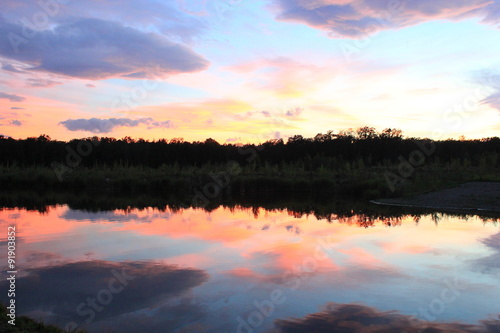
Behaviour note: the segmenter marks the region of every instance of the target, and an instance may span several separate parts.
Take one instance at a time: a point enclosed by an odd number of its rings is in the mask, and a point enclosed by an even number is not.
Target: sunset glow
[[[261,0],[257,1],[233,0],[193,1],[186,0],[148,1],[48,1],[3,0],[0,20],[0,134],[18,139],[46,134],[54,139],[65,140],[96,135],[101,136],[153,139],[181,137],[189,141],[212,138],[221,143],[257,142],[299,134],[309,137],[321,132],[368,126],[378,128],[401,128],[405,135],[438,139],[465,137],[476,138],[496,136],[499,132],[500,89],[498,56],[500,52],[499,1],[404,0],[398,1],[355,0],[337,1]]]

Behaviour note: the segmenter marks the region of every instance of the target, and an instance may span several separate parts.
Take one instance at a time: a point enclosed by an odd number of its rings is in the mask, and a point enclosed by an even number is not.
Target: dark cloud
[[[307,333],[311,332],[322,333],[340,332],[345,333],[420,333],[426,332],[431,333],[489,333],[500,332],[500,320],[483,320],[480,325],[472,325],[457,323],[439,323],[418,321],[414,317],[400,314],[395,311],[380,311],[374,308],[357,304],[344,304],[330,303],[323,312],[315,313],[300,319],[294,319],[276,320],[274,333]]]
[[[278,20],[303,23],[315,28],[329,32],[331,37],[350,38],[362,38],[369,34],[382,30],[393,29],[414,25],[428,21],[445,19],[452,20],[458,20],[471,17],[482,17],[484,23],[498,23],[499,19],[498,12],[498,3],[487,0],[423,0],[419,1],[405,0],[388,1],[384,0],[316,0],[312,1],[302,0],[277,0],[279,7]]]
[[[57,6],[49,16],[50,23],[66,20],[75,17],[85,17],[124,22],[129,26],[139,29],[153,29],[173,39],[189,42],[202,35],[207,31],[206,20],[201,16],[192,15],[189,9],[193,5],[193,1],[185,0],[143,0],[139,2],[135,0],[88,0],[86,1],[57,1],[65,5]],[[41,6],[34,5],[33,0],[2,0],[2,13],[14,21],[25,19],[34,22],[33,17],[41,12]],[[211,5],[209,1],[201,1],[194,6],[207,7]]]
[[[484,239],[483,242],[484,244],[497,252],[499,252],[500,254],[500,233],[497,233],[488,238]]]
[[[113,280],[112,288],[119,291],[113,293],[109,304],[100,304],[102,311],[94,311],[95,317],[93,324],[97,324],[101,321],[125,317],[130,313],[143,309],[147,310],[165,303],[174,297],[182,296],[187,291],[207,281],[208,276],[204,271],[148,262],[128,262],[86,261],[25,270],[28,276],[16,279],[16,300],[20,305],[17,309],[19,314],[45,313],[44,321],[61,324],[72,321],[80,325],[89,318],[88,314],[79,315],[76,309],[80,306],[81,313],[88,311],[92,306],[80,304],[87,304],[88,297],[99,300],[100,294],[110,294],[110,284]],[[7,281],[3,280],[0,284],[3,291],[7,286]],[[6,293],[0,297],[3,302],[8,301]]]
[[[26,80],[28,86],[31,87],[51,87],[57,85],[64,84],[61,82],[59,82],[46,79],[42,79],[30,78]]]
[[[20,213],[12,213],[14,214],[9,214],[8,217],[10,219],[15,219],[13,220],[20,219],[21,215]]]
[[[22,25],[7,22],[0,18],[0,56],[22,62],[31,66],[26,70],[54,73],[73,77],[91,79],[104,79],[114,77],[125,77],[141,78],[202,71],[208,67],[208,61],[187,47],[169,40],[163,36],[152,33],[148,33],[110,21],[86,18],[71,22],[61,23],[53,28],[39,31],[30,38],[24,38]],[[12,44],[14,36],[21,38]]]
[[[22,122],[18,120],[11,120],[9,124],[12,125],[17,126],[21,126],[22,124]]]
[[[27,98],[20,96],[16,95],[2,92],[0,92],[0,98],[8,99],[12,102],[21,102],[25,100]]]
[[[18,73],[22,73],[24,72],[20,70],[15,67],[11,64],[3,64],[1,68],[4,70]]]
[[[114,212],[91,212],[80,210],[74,210],[70,209],[63,213],[60,217],[66,220],[100,222],[98,221],[115,222],[128,222],[132,221],[141,222],[151,222],[154,220],[159,219],[170,220],[171,214],[167,212],[165,213],[156,213],[150,214],[143,216],[139,216],[136,214],[131,213],[129,214],[118,214]]]
[[[158,122],[151,118],[141,118],[137,119],[123,118],[111,118],[107,119],[93,118],[88,119],[69,119],[59,123],[67,129],[71,131],[86,131],[94,133],[109,133],[116,127],[136,127],[140,125],[148,125],[147,129],[158,128],[172,128],[173,124],[170,120]]]
[[[23,110],[26,108],[18,107],[11,107],[12,110]]]
[[[484,274],[500,274],[500,232],[482,240],[482,243],[492,250],[492,254],[488,256],[478,259],[472,261],[472,265],[475,270],[479,271]]]

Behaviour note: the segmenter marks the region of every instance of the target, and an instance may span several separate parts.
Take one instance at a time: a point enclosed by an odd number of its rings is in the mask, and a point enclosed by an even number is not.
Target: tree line
[[[252,165],[257,169],[262,166],[293,166],[312,172],[324,169],[337,169],[349,163],[358,163],[368,166],[395,164],[423,145],[432,143],[433,148],[432,153],[426,156],[427,161],[443,163],[458,163],[473,166],[482,165],[490,167],[498,167],[500,163],[500,137],[493,137],[470,140],[458,140],[452,139],[436,141],[411,137],[404,137],[400,129],[386,129],[379,131],[371,127],[362,127],[355,130],[320,133],[308,139],[299,134],[286,139],[272,139],[260,144],[237,144],[229,143],[221,144],[210,138],[203,141],[188,142],[180,138],[153,140],[135,139],[128,137],[120,139],[96,136],[67,142],[52,139],[46,135],[21,139],[0,136],[0,165],[24,167],[33,166],[50,167],[57,163],[64,164],[73,161],[82,167],[117,166],[139,166],[157,168],[166,165],[176,165],[180,167],[200,167],[227,163],[232,160],[242,166]]]

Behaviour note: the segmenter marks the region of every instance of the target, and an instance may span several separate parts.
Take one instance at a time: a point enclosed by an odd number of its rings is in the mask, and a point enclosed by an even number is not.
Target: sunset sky
[[[439,139],[464,137],[471,138],[498,136],[500,130],[500,0],[238,0],[86,0],[2,0],[0,18],[0,134],[17,138],[46,134],[55,139],[65,140],[93,136],[130,137],[152,139],[181,137],[189,141],[213,138],[221,143],[258,142],[300,134],[309,137],[328,130],[336,131],[363,126],[401,128],[406,135]]]

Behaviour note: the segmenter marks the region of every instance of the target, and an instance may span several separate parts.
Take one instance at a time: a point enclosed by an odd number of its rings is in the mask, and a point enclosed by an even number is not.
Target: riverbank
[[[211,201],[219,197],[235,199],[256,196],[278,196],[286,198],[307,197],[312,199],[337,197],[369,200],[373,199],[405,197],[437,190],[472,181],[500,181],[500,175],[495,167],[459,167],[455,165],[446,165],[430,164],[419,168],[408,178],[397,177],[398,185],[387,175],[398,175],[398,165],[376,166],[350,165],[340,169],[326,169],[314,172],[291,168],[267,166],[255,170],[237,165],[227,164],[204,167],[174,168],[166,166],[158,168],[134,167],[129,166],[76,168],[61,174],[58,169],[43,167],[10,167],[0,166],[0,187],[5,191],[59,191],[94,194],[124,194],[137,195],[148,194],[166,197],[173,197],[188,204],[196,204],[196,201]]]
[[[414,196],[401,198],[378,199],[371,202],[379,204],[399,206],[416,207],[435,209],[469,211],[483,211],[500,212],[500,182],[469,182],[450,188]]]

